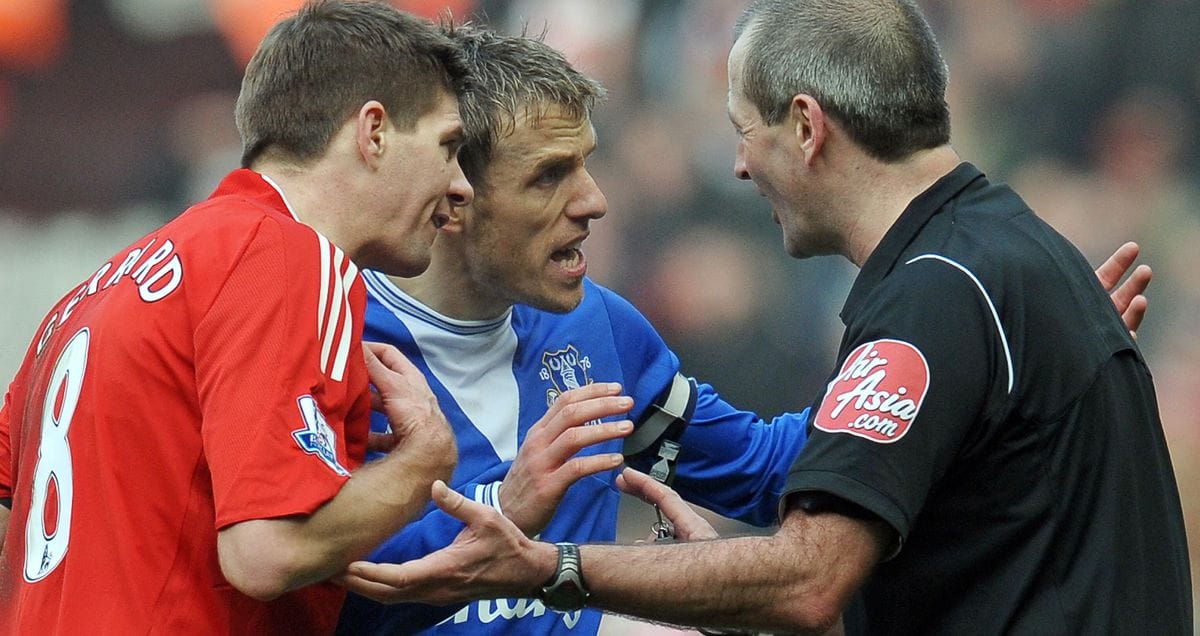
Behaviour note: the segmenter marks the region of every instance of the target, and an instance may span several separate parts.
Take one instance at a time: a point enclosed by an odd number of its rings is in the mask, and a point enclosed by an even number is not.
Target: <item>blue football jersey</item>
[[[619,382],[635,404],[627,418],[640,423],[671,388],[680,364],[651,324],[625,299],[585,278],[583,302],[570,313],[556,314],[519,305],[492,321],[461,321],[438,314],[396,287],[381,273],[364,271],[369,294],[364,340],[395,344],[424,373],[457,437],[459,460],[450,485],[470,499],[498,507],[498,489],[525,436],[562,392],[592,382]],[[681,438],[674,487],[690,502],[723,515],[761,526],[774,523],[787,472],[806,440],[808,412],[782,415],[769,422],[725,403],[709,385],[690,382],[695,408]],[[563,613],[550,610],[534,599],[480,600],[461,607],[442,608],[416,604],[384,605],[350,594],[342,613],[339,634],[405,634],[424,630],[431,634],[596,634],[602,613],[591,609]],[[616,537],[619,498],[615,470],[586,477],[570,487],[549,524],[539,535],[543,541],[612,542]],[[450,544],[464,525],[430,504],[422,516],[385,542],[367,558],[372,561],[398,563],[417,558]],[[623,443],[619,439],[582,450],[587,454],[621,452]],[[373,430],[386,431],[386,418],[374,413]],[[631,463],[647,472],[653,457]]]

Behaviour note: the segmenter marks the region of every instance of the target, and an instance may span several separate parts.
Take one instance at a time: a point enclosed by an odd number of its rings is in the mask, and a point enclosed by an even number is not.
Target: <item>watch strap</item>
[[[574,611],[584,607],[590,594],[583,581],[579,548],[577,544],[566,542],[555,543],[558,550],[557,565],[555,573],[541,589],[540,599],[546,607],[559,611]]]

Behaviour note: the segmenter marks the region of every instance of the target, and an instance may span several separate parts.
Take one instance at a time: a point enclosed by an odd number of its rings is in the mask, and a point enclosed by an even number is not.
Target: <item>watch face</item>
[[[552,609],[562,611],[574,611],[582,608],[586,602],[587,594],[573,580],[565,580],[552,589],[547,590],[544,595],[543,604]]]
[[[589,594],[583,584],[580,563],[578,547],[569,543],[558,543],[559,555],[557,571],[549,583],[541,589],[541,602],[548,608],[559,611],[573,611],[581,609],[586,604]]]

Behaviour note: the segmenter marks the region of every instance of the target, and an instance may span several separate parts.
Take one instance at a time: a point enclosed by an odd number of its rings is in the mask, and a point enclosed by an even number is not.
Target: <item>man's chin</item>
[[[403,260],[391,259],[384,263],[377,265],[367,265],[368,268],[379,271],[387,275],[403,278],[410,278],[418,276],[424,273],[428,268],[432,260],[428,256],[423,259],[419,258],[411,258]]]
[[[541,295],[536,298],[523,299],[522,303],[540,310],[552,313],[564,314],[572,311],[578,307],[582,300],[582,283],[572,292],[563,292]]]

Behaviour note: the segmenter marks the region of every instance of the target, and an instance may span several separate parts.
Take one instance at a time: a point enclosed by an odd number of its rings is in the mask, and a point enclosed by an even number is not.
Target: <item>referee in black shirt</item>
[[[774,535],[664,545],[582,546],[570,563],[572,602],[677,624],[819,634],[845,619],[846,632],[893,634],[1192,634],[1193,614],[1188,552],[1180,503],[1147,365],[1084,258],[1007,187],[991,182],[950,147],[945,66],[932,33],[913,0],[756,0],[741,18],[729,59],[728,114],[740,137],[734,170],[768,198],[790,255],[841,254],[862,269],[841,312],[846,328],[837,365],[812,411],[809,441],[794,465],[781,500],[781,526]],[[434,499],[470,524],[455,545],[418,561],[396,566],[353,566],[347,584],[377,598],[446,602],[477,596],[536,596],[541,585],[564,578],[558,548],[526,539],[495,512],[441,489]]]

